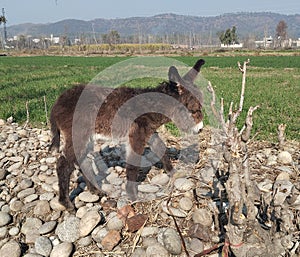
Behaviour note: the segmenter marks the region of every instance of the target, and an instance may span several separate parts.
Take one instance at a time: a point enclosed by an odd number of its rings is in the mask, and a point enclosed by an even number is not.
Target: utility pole
[[[267,42],[268,32],[268,27],[269,26],[265,25],[264,32],[264,48],[268,47],[267,46]]]
[[[208,41],[208,45],[211,46],[212,46],[212,29],[210,29],[210,31]]]
[[[94,28],[94,24],[92,21],[92,25],[93,37],[94,40],[96,45],[98,44],[96,37],[96,33]]]

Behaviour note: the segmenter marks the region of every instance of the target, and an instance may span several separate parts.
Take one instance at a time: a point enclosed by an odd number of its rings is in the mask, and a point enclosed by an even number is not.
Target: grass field
[[[18,123],[26,122],[26,110],[25,106],[27,101],[30,114],[31,125],[38,126],[44,125],[46,120],[43,96],[46,96],[48,115],[55,100],[61,92],[75,84],[87,83],[102,70],[111,65],[123,60],[128,57],[71,57],[41,56],[39,57],[0,57],[0,118],[5,119],[12,115]],[[277,125],[281,123],[287,123],[287,135],[289,139],[300,140],[300,117],[299,113],[300,107],[300,56],[250,56],[251,62],[248,68],[245,107],[242,117],[244,117],[249,106],[258,104],[262,107],[254,114],[254,133],[258,133],[257,138],[275,141]],[[242,77],[237,68],[237,61],[243,62],[248,56],[220,57],[205,56],[206,64],[202,73],[204,77],[212,82],[218,97],[224,97],[225,106],[227,110],[231,100],[238,104]],[[176,59],[192,66],[198,57],[175,57]]]

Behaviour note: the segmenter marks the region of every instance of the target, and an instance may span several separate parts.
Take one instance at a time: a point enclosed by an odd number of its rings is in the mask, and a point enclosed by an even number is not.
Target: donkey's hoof
[[[127,181],[126,188],[126,190],[127,194],[131,201],[133,201],[137,200],[138,194],[138,189],[137,187],[139,183],[137,182],[131,181]]]
[[[69,200],[59,200],[59,203],[64,206],[67,211],[73,211],[75,208],[74,204]]]
[[[175,174],[177,171],[175,168],[172,168],[169,173],[170,178],[172,178]]]
[[[101,198],[108,195],[107,194],[105,191],[104,191],[100,189],[94,187],[90,187],[90,189],[88,186],[89,191],[93,194],[97,195]]]
[[[107,193],[100,188],[99,186],[97,187],[91,184],[92,183],[87,183],[87,187],[89,191],[93,194],[97,195],[101,198],[108,195],[107,194]]]
[[[101,190],[97,190],[97,193],[96,194],[101,198],[108,196],[107,192]]]

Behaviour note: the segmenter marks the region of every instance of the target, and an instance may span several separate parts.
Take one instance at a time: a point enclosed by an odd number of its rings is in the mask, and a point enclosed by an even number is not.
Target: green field
[[[46,96],[48,115],[55,100],[61,92],[75,84],[88,82],[102,70],[129,57],[78,57],[36,56],[34,57],[0,57],[0,118],[5,119],[13,115],[16,122],[23,123],[26,119],[26,110],[25,106],[27,101],[30,114],[30,121],[33,126],[44,126],[46,121],[44,103],[44,96]],[[300,140],[300,118],[299,114],[300,106],[300,56],[250,56],[251,62],[248,68],[245,107],[242,117],[244,117],[249,106],[254,105],[262,106],[254,115],[254,131],[259,139],[276,140],[276,132],[278,124],[287,123],[287,135],[289,139]],[[202,72],[205,78],[211,81],[216,91],[217,96],[224,98],[226,111],[231,101],[238,103],[242,76],[237,67],[237,60],[242,62],[248,58],[247,56],[221,57],[205,56],[206,64]],[[176,57],[176,59],[192,66],[198,57]]]

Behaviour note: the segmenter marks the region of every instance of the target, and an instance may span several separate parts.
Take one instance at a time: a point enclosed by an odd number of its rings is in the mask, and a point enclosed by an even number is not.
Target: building
[[[238,43],[240,44],[231,44],[227,45],[225,44],[221,44],[221,48],[225,48],[234,49],[242,48],[243,47],[243,43]]]
[[[255,44],[256,48],[270,48],[274,47],[274,41],[272,37],[273,36],[268,36],[270,37],[264,37],[264,39],[260,41],[255,41]]]

